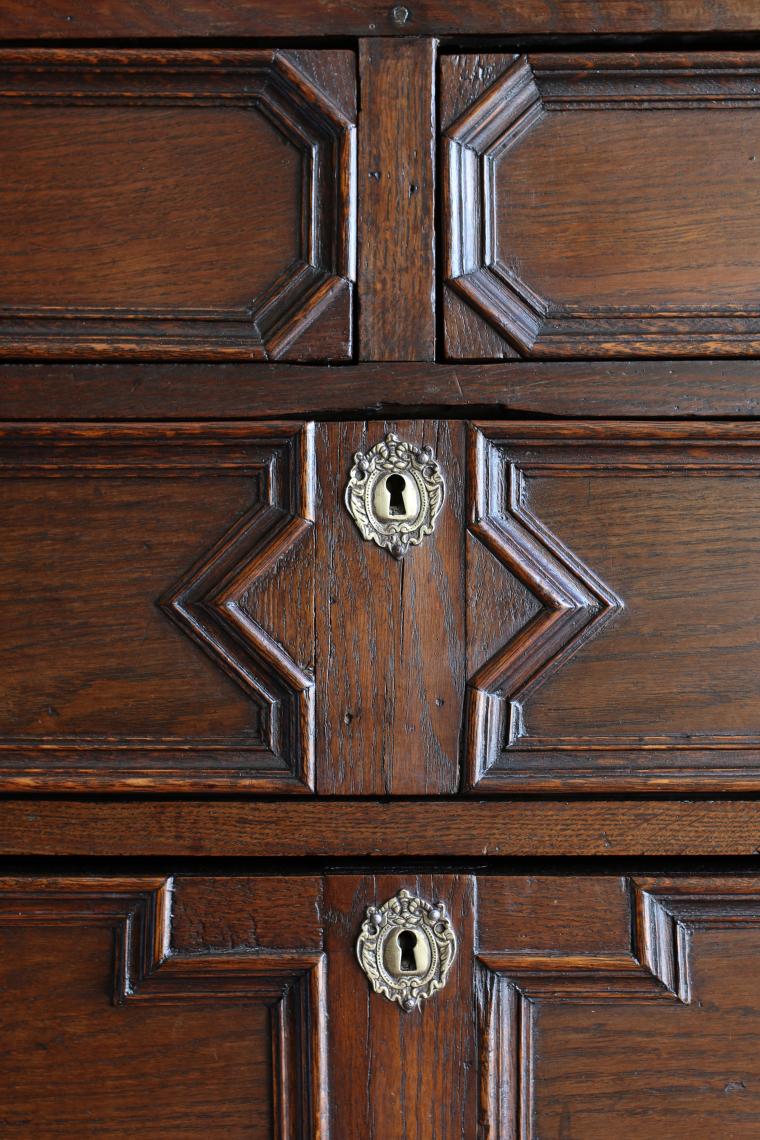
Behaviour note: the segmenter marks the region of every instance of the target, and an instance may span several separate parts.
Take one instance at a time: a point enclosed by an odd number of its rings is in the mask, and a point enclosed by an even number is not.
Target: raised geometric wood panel
[[[0,702],[0,783],[6,787],[118,790],[253,788],[266,791],[307,791],[313,782],[313,625],[300,619],[314,607],[313,469],[311,429],[299,424],[6,426],[0,437],[2,559],[0,563],[0,649],[4,662]]]
[[[172,929],[172,878],[91,878],[65,879],[5,879],[0,882],[0,968],[3,996],[0,1023],[4,1045],[0,1059],[0,1115],[3,1137],[106,1135],[116,1137],[239,1137],[243,1140],[324,1140],[327,1102],[324,1009],[324,965],[320,934],[307,919],[321,893],[320,880],[297,878],[290,883],[258,880],[254,910],[247,917],[254,927],[258,913],[292,914],[291,927],[306,920],[298,938],[284,949],[253,942],[227,953],[207,944],[187,946],[187,929],[194,923],[239,926],[243,916],[232,909],[240,896],[221,887],[211,899],[177,884],[185,928],[175,940]]]
[[[0,1114],[4,1136],[230,1137],[311,1140],[378,1134],[401,1140],[416,1133],[424,1140],[605,1140],[612,1136],[682,1140],[754,1136],[760,1111],[760,883],[755,875],[640,873],[518,875],[387,871],[359,873],[9,877],[0,880],[0,1032]],[[367,911],[402,890],[444,902],[459,944],[445,987],[411,1014],[372,990],[356,959],[356,938]]]
[[[515,423],[474,426],[470,446],[470,530],[477,543],[467,549],[471,564],[484,543],[515,590],[534,595],[534,606],[495,606],[488,592],[470,593],[469,630],[492,629],[490,640],[475,632],[483,648],[470,662],[465,739],[466,785],[484,791],[575,789],[600,792],[649,789],[760,788],[760,710],[755,679],[760,669],[760,432],[750,424]]]
[[[351,357],[351,295],[354,272],[355,56],[347,51],[30,50],[0,52],[0,356],[119,356],[323,360],[342,360]]]
[[[453,56],[442,58],[444,153],[444,234],[446,245],[447,351],[450,358],[520,356],[562,358],[757,355],[760,351],[758,183],[760,155],[760,56],[718,53],[687,56],[647,54]]]
[[[760,1012],[757,996],[760,973],[760,889],[756,878],[610,878],[480,879],[480,949],[481,1118],[477,1136],[483,1140],[533,1140],[550,1135],[569,1140],[606,1140],[611,1136],[648,1140],[657,1135],[677,1140],[725,1135],[749,1140],[756,1133],[760,1106]]]

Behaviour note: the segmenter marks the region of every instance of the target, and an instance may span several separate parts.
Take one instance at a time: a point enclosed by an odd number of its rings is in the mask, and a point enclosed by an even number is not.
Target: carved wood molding
[[[267,707],[268,757],[263,753],[261,774],[256,776],[256,786],[260,789],[270,783],[273,790],[311,790],[314,785],[314,674],[300,667],[286,649],[261,627],[244,602],[252,587],[303,541],[314,525],[313,487],[314,479],[313,424],[301,427],[283,428],[281,441],[273,441],[269,460],[268,503],[258,504],[221,537],[220,541],[158,602],[165,611],[228,675]]]
[[[510,146],[542,116],[541,96],[527,58],[521,56],[444,134],[443,196],[449,207],[449,221],[446,237],[445,275],[449,285],[524,354],[529,354],[539,335],[550,306],[515,276],[500,270],[490,253],[493,240],[493,190],[491,179],[493,158]]]
[[[114,968],[113,1001],[116,1006],[126,1002],[166,1004],[207,1000],[264,1003],[270,1007],[274,1085],[273,1089],[277,1134],[283,1140],[328,1140],[326,1036],[325,958],[321,952],[300,950],[266,951],[181,955],[171,949],[171,916],[172,878],[142,877],[130,879],[81,879],[5,878],[0,884],[0,926],[104,926],[114,929]]]
[[[4,76],[0,105],[95,107],[101,105],[190,108],[194,106],[240,107],[260,114],[300,152],[302,164],[300,253],[261,296],[240,309],[163,307],[0,306],[0,357],[113,357],[275,360],[346,360],[351,356],[351,296],[355,278],[356,146],[355,109],[344,105],[314,77],[313,57],[320,52],[273,50],[240,51],[10,49],[0,53],[0,69]]]
[[[760,311],[756,306],[719,303],[681,307],[646,302],[616,306],[591,306],[555,301],[536,290],[499,254],[497,232],[497,164],[510,148],[523,141],[549,114],[581,111],[714,110],[760,108],[757,61],[750,56],[709,54],[673,59],[660,55],[601,55],[595,56],[535,55],[518,57],[443,133],[443,198],[445,205],[445,282],[520,355],[551,358],[637,356],[756,355],[760,350]],[[472,330],[468,335],[472,343],[457,355],[477,356],[481,340]]]
[[[307,792],[314,787],[314,677],[256,619],[256,599],[251,590],[286,557],[305,543],[314,526],[314,478],[313,425],[273,422],[264,424],[90,425],[7,425],[0,440],[0,472],[15,478],[58,478],[62,477],[188,479],[231,476],[251,479],[254,506],[155,604],[251,697],[251,730],[237,739],[212,741],[173,736],[30,736],[0,738],[0,783],[3,787],[96,788],[100,790],[215,789],[245,786],[264,791]]]
[[[523,706],[540,683],[623,608],[625,603],[587,567],[578,563],[581,580],[601,609],[584,631],[543,668],[516,693],[511,672],[513,654],[525,674],[532,666],[531,655],[541,648],[549,602],[540,594],[532,564],[533,550],[524,546],[514,516],[551,552],[556,544],[561,559],[574,570],[577,561],[520,499],[521,479],[626,477],[631,479],[756,478],[760,469],[760,435],[752,424],[659,423],[639,424],[616,422],[549,424],[514,421],[508,425],[482,422],[473,426],[469,464],[470,496],[470,529],[541,601],[545,607],[469,680],[465,746],[467,788],[496,791],[565,789],[569,786],[608,793],[649,788],[755,788],[760,737],[756,732],[706,731],[691,734],[688,730],[659,733],[601,731],[597,734],[531,735],[529,711],[510,711],[509,700]]]
[[[760,926],[760,889],[755,879],[722,879],[718,890],[714,879],[671,879],[642,878],[631,880],[632,939],[630,953],[615,955],[560,955],[513,952],[479,952],[478,1005],[480,1044],[480,1095],[479,1140],[532,1140],[536,1137],[533,1096],[537,1057],[535,1045],[536,1020],[540,1004],[544,1001],[577,1003],[675,1001],[690,1004],[694,998],[691,976],[692,931],[699,929],[730,929]]]
[[[624,605],[611,589],[524,508],[522,473],[517,465],[509,462],[489,434],[499,434],[485,425],[470,425],[468,445],[468,469],[471,488],[469,530],[542,602],[542,609],[472,676],[467,685],[465,724],[465,780],[470,790],[482,783],[508,746],[517,744],[523,734],[523,702],[550,675],[601,629]]]

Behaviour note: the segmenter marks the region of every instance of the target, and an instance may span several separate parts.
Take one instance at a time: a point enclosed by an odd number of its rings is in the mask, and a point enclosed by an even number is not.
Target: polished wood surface
[[[316,633],[323,669],[316,668],[319,732],[318,790],[322,793],[355,795],[452,794],[459,787],[458,750],[465,679],[463,648],[465,629],[463,497],[463,424],[395,421],[326,425],[318,431],[319,516],[331,522],[317,531],[317,562],[321,569]],[[447,495],[434,532],[401,561],[363,538],[342,502],[355,452],[367,452],[390,431],[418,446],[431,446],[445,472]]]
[[[10,4],[0,10],[0,1030],[1,1137],[232,1137],[280,1140],[710,1140],[758,1135],[760,949],[758,643],[760,324],[757,310],[758,12],[745,0],[458,2],[269,4],[217,0]],[[389,432],[435,451],[447,492],[433,531],[400,560],[364,538],[344,504],[350,469]],[[429,949],[437,969],[453,958],[445,986],[410,1013],[372,989],[360,965],[382,908],[402,890],[418,894],[436,930]],[[401,938],[374,951],[377,970],[410,970]]]
[[[379,1134],[401,1140],[412,1134],[443,1140],[557,1135],[576,1140],[614,1135],[691,1137],[752,1136],[756,1125],[760,886],[756,875],[643,873],[632,870],[612,873],[549,875],[394,872],[265,876],[6,877],[0,880],[0,968],[3,972],[3,1034],[1,1116],[7,1136],[153,1135],[312,1138]],[[353,949],[367,906],[381,904],[403,889],[444,904],[457,937],[457,954],[444,988],[411,1014],[370,989]]]
[[[349,8],[333,0],[291,0],[274,6],[264,0],[185,0],[168,8],[161,0],[130,0],[117,4],[110,0],[6,0],[0,13],[0,35],[9,38],[31,37],[65,39],[84,37],[281,36],[365,36],[378,37],[420,35],[551,35],[555,36],[687,33],[737,33],[758,31],[758,12],[754,0],[546,0],[538,4],[533,0],[514,0],[506,10],[482,0],[417,0],[412,6],[392,6],[378,0],[354,0]]]
[[[0,354],[7,356],[190,356],[266,359],[344,359],[351,355],[350,285],[354,275],[354,55],[349,52],[30,51],[0,51],[0,162],[10,170],[0,186]]]
[[[757,788],[760,729],[752,680],[760,663],[755,632],[758,431],[752,423],[377,421],[308,425],[280,423],[7,426],[0,458],[6,485],[3,633],[9,663],[2,706],[1,775],[6,790],[294,791],[356,796],[531,792],[728,791]],[[435,452],[448,490],[435,530],[401,561],[363,538],[345,507],[344,492],[355,453],[368,451],[390,431]]]
[[[477,364],[406,362],[365,363],[325,368],[320,365],[155,363],[148,370],[136,363],[82,364],[0,364],[0,418],[42,421],[58,417],[97,420],[247,418],[287,416],[329,418],[337,416],[379,418],[433,414],[444,407],[448,416],[462,416],[657,417],[739,418],[756,416],[760,410],[760,369],[755,361],[718,359],[697,361],[527,362]]]
[[[364,40],[360,49],[361,116],[359,122],[359,246],[358,269],[359,318],[359,354],[361,360],[434,360],[436,353],[435,102],[436,48],[435,41],[414,39],[397,41]],[[388,296],[403,298],[403,304],[388,305]]]
[[[473,1020],[473,991],[475,908],[475,880],[469,875],[394,874],[330,876],[325,885],[325,913],[330,919],[325,932],[325,948],[329,971],[328,1008],[330,1063],[341,1076],[342,1095],[332,1098],[330,1116],[334,1136],[381,1136],[401,1140],[415,1135],[440,1138],[474,1136],[477,1099],[476,1065],[477,1044]],[[382,904],[403,888],[431,901],[443,900],[457,936],[458,950],[445,988],[423,1004],[423,1009],[409,1014],[371,990],[356,967],[355,940],[369,904]]]
[[[756,162],[760,129],[755,96],[759,57],[717,54],[688,56],[645,54],[577,56],[541,55],[494,57],[453,56],[442,59],[442,85],[449,88],[449,119],[443,123],[445,275],[452,289],[521,356],[581,357],[758,355],[760,328],[755,289],[760,254],[756,210]],[[449,357],[473,357],[505,355],[452,319],[446,344]]]
[[[505,791],[522,787],[561,790],[574,785],[593,791],[707,787],[713,790],[755,786],[758,713],[753,681],[758,650],[752,602],[760,585],[754,578],[758,509],[755,459],[758,437],[754,425],[484,423],[474,428],[470,443],[472,532],[542,604],[536,613],[505,605],[498,595],[481,597],[480,625],[498,622],[508,637],[470,674],[466,761],[469,786]]]
[[[369,858],[381,868],[383,860],[402,858],[450,859],[540,858],[554,860],[559,870],[574,857],[666,856],[671,857],[729,856],[754,858],[760,848],[760,806],[754,798],[570,798],[459,799],[343,799],[239,802],[225,799],[123,800],[1,798],[0,803],[0,855],[14,856],[101,858],[152,856],[204,859],[243,858]]]
[[[488,895],[496,892],[502,907],[480,939],[481,1091],[483,1136],[532,1140],[548,1135],[587,1140],[625,1135],[644,1140],[660,1135],[677,1138],[714,1136],[751,1137],[756,1130],[758,1109],[754,1040],[757,1032],[758,927],[760,908],[757,880],[751,878],[636,877],[600,880],[592,893],[590,880],[487,880],[480,901],[481,912],[490,909]],[[593,929],[604,913],[610,924],[605,930]],[[585,903],[591,902],[590,929],[585,924]],[[512,911],[513,891],[519,906]]]
[[[5,999],[0,1021],[6,1046],[0,1058],[0,1117],[6,1137],[80,1137],[85,1135],[178,1137],[219,1136],[291,1138],[324,1136],[325,1089],[323,959],[319,938],[300,932],[295,946],[276,951],[248,944],[244,955],[221,954],[205,941],[200,952],[188,953],[171,936],[172,879],[88,879],[5,879],[0,884],[0,968]],[[225,917],[223,890],[213,905],[215,921],[236,920],[234,913]],[[186,923],[192,895],[180,895]],[[268,895],[259,889],[259,905],[266,912]],[[298,908],[298,881],[291,905]]]
[[[51,783],[58,788],[224,788],[239,783],[262,790],[306,791],[313,785],[313,632],[285,602],[295,591],[305,610],[314,609],[313,462],[310,430],[297,425],[268,423],[257,426],[145,425],[141,427],[7,426],[0,441],[3,549],[1,569],[3,682],[0,747],[0,779],[29,786]]]

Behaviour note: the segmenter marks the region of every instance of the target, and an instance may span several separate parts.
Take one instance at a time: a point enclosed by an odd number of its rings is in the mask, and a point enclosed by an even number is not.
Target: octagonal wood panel
[[[759,190],[760,186],[760,56],[719,54],[685,56],[648,54],[575,56],[549,55],[454,56],[442,59],[446,332],[448,356],[490,358],[505,356],[580,358],[657,355],[674,356],[757,355],[760,350],[760,313],[757,290],[760,261]]]
[[[33,49],[0,53],[0,356],[125,356],[321,360],[345,360],[351,353],[351,292],[354,275],[354,169],[355,69],[353,53],[345,51],[58,51]]]

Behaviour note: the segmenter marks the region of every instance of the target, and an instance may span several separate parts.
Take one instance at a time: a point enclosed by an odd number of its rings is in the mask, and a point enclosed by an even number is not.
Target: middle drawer
[[[750,424],[397,422],[86,425],[7,425],[1,439],[3,559],[0,568],[0,786],[6,790],[296,793],[364,796],[579,791],[760,789],[760,707],[755,679],[760,671],[760,427]]]

